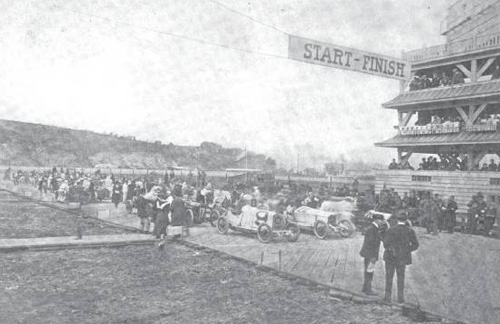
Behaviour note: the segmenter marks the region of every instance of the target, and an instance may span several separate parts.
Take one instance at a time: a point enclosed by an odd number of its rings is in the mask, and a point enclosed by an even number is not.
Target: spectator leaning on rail
[[[374,274],[374,270],[375,264],[378,259],[379,255],[380,246],[382,239],[381,225],[383,224],[383,215],[379,214],[375,214],[373,217],[373,221],[364,231],[364,239],[362,247],[360,254],[364,259],[364,282],[362,292],[368,295],[377,295],[372,289],[372,282]]]
[[[389,169],[400,169],[400,165],[396,162],[396,159],[393,159],[391,163],[389,165]]]
[[[406,224],[407,218],[407,213],[399,213],[397,216],[397,225],[389,228],[383,242],[385,250],[384,255],[386,277],[385,294],[384,301],[391,302],[393,281],[395,271],[397,275],[397,281],[398,303],[405,303],[404,292],[404,283],[406,266],[412,264],[412,260],[411,253],[419,248],[419,244],[415,232]]]

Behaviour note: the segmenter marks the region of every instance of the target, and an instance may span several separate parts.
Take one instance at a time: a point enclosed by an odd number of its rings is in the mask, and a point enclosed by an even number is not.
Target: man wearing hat
[[[469,234],[476,234],[477,228],[477,221],[475,217],[476,215],[481,213],[481,210],[485,210],[487,209],[487,205],[481,192],[478,192],[478,194],[473,196],[472,199],[467,205],[469,208],[467,219],[467,227],[466,229]]]
[[[362,248],[360,254],[364,259],[364,285],[361,291],[367,295],[376,295],[376,293],[372,291],[372,282],[374,274],[374,265],[378,259],[381,241],[381,226],[384,222],[383,215],[379,214],[374,214],[372,217],[372,222],[369,226],[365,228],[364,233],[364,239]]]
[[[391,302],[393,279],[395,271],[397,274],[398,303],[404,303],[404,283],[406,266],[412,264],[411,252],[415,251],[419,245],[415,232],[406,224],[407,218],[407,213],[401,213],[397,215],[397,225],[389,228],[384,239],[384,255],[386,278],[386,284],[384,301]]]

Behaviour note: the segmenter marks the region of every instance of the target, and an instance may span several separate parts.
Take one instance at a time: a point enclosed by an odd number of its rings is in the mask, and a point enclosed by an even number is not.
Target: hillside
[[[199,146],[185,146],[139,141],[132,137],[102,134],[93,132],[0,119],[0,164],[6,165],[43,166],[65,165],[75,167],[93,167],[98,164],[107,164],[115,167],[134,168],[148,168],[161,169],[171,166],[185,166],[212,170],[228,168],[244,168],[245,161],[235,162],[244,150],[237,148],[226,148],[214,143],[204,142]],[[276,165],[274,160],[264,155],[248,152],[248,168],[273,169]]]

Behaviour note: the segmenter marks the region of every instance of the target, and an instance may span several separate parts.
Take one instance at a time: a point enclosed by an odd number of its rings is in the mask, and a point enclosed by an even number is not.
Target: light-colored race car
[[[294,242],[298,240],[300,233],[299,227],[292,221],[288,219],[283,215],[270,211],[260,209],[247,205],[242,207],[240,213],[230,209],[226,213],[217,220],[217,228],[220,234],[226,234],[229,229],[240,232],[257,234],[258,239],[263,243],[267,243],[274,237],[279,236],[283,236],[290,242]]]
[[[354,226],[351,221],[352,213],[346,211],[340,212],[323,211],[305,206],[301,206],[293,211],[293,217],[300,229],[314,230],[313,231],[316,237],[323,240],[329,232],[339,233],[343,237],[347,237],[351,236],[354,230]]]

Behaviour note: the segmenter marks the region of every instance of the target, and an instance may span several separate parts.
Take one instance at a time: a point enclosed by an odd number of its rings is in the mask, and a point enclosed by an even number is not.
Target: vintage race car
[[[292,215],[298,226],[302,229],[313,230],[315,236],[323,240],[327,235],[329,231],[340,234],[343,237],[348,237],[354,232],[354,226],[350,220],[353,216],[351,212],[346,211],[340,212],[323,211],[305,206],[301,206],[293,211]]]
[[[246,205],[238,212],[229,208],[226,214],[220,217],[217,222],[217,226],[219,233],[226,234],[229,229],[240,232],[247,233],[256,233],[259,240],[264,243],[268,243],[274,236],[283,236],[290,242],[295,242],[299,238],[300,230],[298,226],[292,221],[288,219],[283,215],[267,210],[261,210],[257,208]]]

